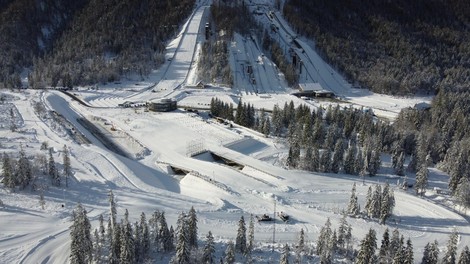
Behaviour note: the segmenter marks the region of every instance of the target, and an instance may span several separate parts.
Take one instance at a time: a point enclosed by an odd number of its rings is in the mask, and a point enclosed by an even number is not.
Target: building
[[[310,83],[299,83],[299,87],[300,93],[298,93],[302,96],[306,96],[325,97],[330,98],[334,97],[334,93],[328,90],[323,89],[323,87],[318,83],[308,82]]]
[[[161,99],[148,102],[148,108],[150,111],[159,112],[166,112],[173,111],[177,109],[177,102],[176,100],[164,98],[165,99]]]

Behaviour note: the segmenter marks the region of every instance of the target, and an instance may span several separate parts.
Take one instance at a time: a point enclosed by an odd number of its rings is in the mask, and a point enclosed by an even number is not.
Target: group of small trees
[[[367,217],[372,218],[379,219],[380,224],[385,224],[386,220],[391,216],[395,205],[395,201],[393,189],[392,190],[387,182],[382,189],[381,185],[376,184],[374,190],[371,185],[369,186],[366,198],[364,209],[364,213]],[[351,195],[347,210],[347,214],[352,217],[356,217],[360,215],[360,207],[356,193],[356,184],[354,183],[352,188]]]
[[[69,180],[72,175],[71,165],[68,147],[64,144],[62,154],[63,159],[62,168],[62,172],[60,172],[54,159],[53,153],[53,149],[48,147],[47,142],[43,142],[40,149],[48,152],[48,159],[45,154],[38,154],[32,161],[30,157],[27,157],[23,147],[20,147],[20,150],[18,159],[13,158],[11,154],[3,153],[2,158],[3,184],[7,189],[14,190],[18,187],[23,190],[28,186],[32,186],[33,191],[39,191],[40,206],[44,209],[45,204],[44,193],[47,185],[45,179],[42,177],[49,177],[52,186],[60,186],[63,178],[65,181],[65,187],[68,187]]]

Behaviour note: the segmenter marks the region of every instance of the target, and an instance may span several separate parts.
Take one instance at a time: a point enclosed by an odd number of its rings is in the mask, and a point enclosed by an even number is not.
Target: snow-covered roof
[[[318,83],[308,82],[310,83],[299,83],[299,86],[302,91],[320,91],[324,90],[322,86]]]

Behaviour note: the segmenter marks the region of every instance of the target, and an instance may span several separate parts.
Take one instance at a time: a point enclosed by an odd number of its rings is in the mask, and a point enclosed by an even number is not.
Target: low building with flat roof
[[[159,99],[152,101],[148,102],[148,107],[149,111],[160,112],[166,112],[173,111],[177,109],[177,101],[172,99],[164,98],[163,99]]]

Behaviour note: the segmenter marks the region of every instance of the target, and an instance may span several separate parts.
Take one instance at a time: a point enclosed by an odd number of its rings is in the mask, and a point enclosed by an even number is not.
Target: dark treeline
[[[350,0],[331,1],[315,0],[311,1],[289,0],[284,6],[283,13],[298,33],[314,39],[318,49],[326,60],[343,72],[348,79],[379,93],[396,94],[404,94],[426,92],[433,94],[440,89],[466,86],[470,79],[470,32],[469,28],[470,18],[470,6],[466,0],[456,0],[446,1],[442,0],[430,1],[425,0],[407,1],[402,0],[396,1],[380,0],[366,1]]]
[[[137,74],[143,77],[164,61],[165,42],[179,30],[179,25],[193,10],[194,0],[186,0],[174,2],[166,1],[115,1],[111,0],[103,1],[91,0],[74,19],[70,27],[57,42],[53,52],[42,58],[35,60],[34,65],[34,71],[29,78],[31,87],[54,86],[68,86],[94,84],[100,82],[104,83],[119,80],[121,76],[126,76],[130,74]]]
[[[5,87],[14,88],[21,87],[20,74],[24,67],[31,67],[34,57],[40,56],[51,50],[54,42],[73,19],[74,15],[86,4],[87,0],[68,1],[50,0],[45,1],[23,0],[2,0],[0,3],[0,34],[1,38],[0,45],[0,86]]]
[[[19,74],[25,66],[33,69],[29,77],[29,86],[35,88],[47,86],[72,86],[114,81],[129,74],[138,74],[143,77],[164,61],[163,53],[167,40],[177,32],[183,20],[188,17],[194,6],[194,0],[170,1],[163,0],[153,1],[122,1],[108,0],[104,1],[86,0],[67,2],[50,0],[46,1],[19,0],[21,1],[5,1],[0,10],[0,33],[2,37],[0,44],[0,85],[7,87],[21,87]]]

